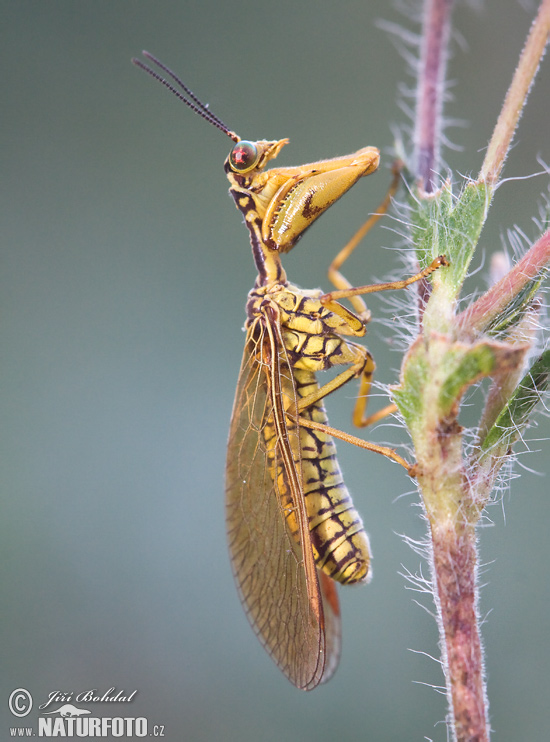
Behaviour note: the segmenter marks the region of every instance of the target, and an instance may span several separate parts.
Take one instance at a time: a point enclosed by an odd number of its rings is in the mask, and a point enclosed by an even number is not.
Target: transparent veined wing
[[[292,373],[286,358],[275,314],[266,311],[249,327],[237,388],[229,436],[226,477],[226,512],[229,547],[233,571],[242,603],[252,627],[266,650],[288,679],[299,688],[310,690],[330,677],[338,664],[340,649],[340,623],[337,592],[334,583],[316,569],[309,537],[308,520],[302,490],[299,439],[299,430],[283,412],[295,400]]]

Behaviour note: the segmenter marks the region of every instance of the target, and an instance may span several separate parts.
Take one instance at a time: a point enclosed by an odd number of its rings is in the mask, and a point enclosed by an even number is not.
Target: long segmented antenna
[[[208,106],[202,103],[198,98],[171,69],[166,66],[150,53],[144,50],[143,55],[165,72],[181,87],[188,97],[184,95],[175,87],[163,77],[146,64],[137,58],[132,58],[132,63],[146,72],[152,77],[157,80],[178,98],[191,108],[195,112],[214,126],[222,131],[235,142],[239,142],[241,138],[224,124],[223,121],[209,110]]]

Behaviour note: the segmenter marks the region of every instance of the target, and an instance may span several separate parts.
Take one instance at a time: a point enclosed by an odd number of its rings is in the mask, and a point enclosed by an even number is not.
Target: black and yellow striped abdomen
[[[333,438],[324,432],[310,429],[300,424],[299,435],[299,446],[293,445],[294,461],[300,476],[304,500],[309,523],[310,539],[316,566],[340,584],[352,584],[370,579],[370,552],[369,541],[361,519],[354,506],[338,463],[336,448]],[[272,419],[268,419],[263,429],[263,433],[271,476],[277,483],[277,488],[289,530],[295,539],[299,539],[299,528],[296,520],[295,509],[284,472],[282,462],[277,454],[276,437]],[[318,386],[314,372],[294,369],[295,393],[303,398]],[[325,425],[327,421],[327,413],[321,400],[302,411],[301,417]],[[289,434],[295,438],[296,427],[289,422]]]
[[[354,506],[342,475],[337,458],[335,444],[332,437],[323,432],[301,426],[300,435],[303,488],[314,556],[317,566],[333,579],[343,584],[350,584],[363,581],[369,578],[370,551],[368,538],[361,519]],[[317,385],[315,375],[311,372],[295,369],[296,393],[302,397],[312,392]],[[328,424],[326,411],[320,400],[302,412],[302,416],[322,424]]]

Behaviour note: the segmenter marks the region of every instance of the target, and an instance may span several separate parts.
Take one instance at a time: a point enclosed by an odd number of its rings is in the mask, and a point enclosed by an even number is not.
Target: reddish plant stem
[[[433,554],[433,566],[442,640],[443,661],[450,707],[454,719],[449,720],[455,742],[486,742],[490,739],[487,724],[487,702],[484,679],[482,646],[478,627],[477,551],[474,525],[447,521],[431,523]]]
[[[485,181],[490,185],[498,181],[505,159],[510,147],[512,139],[529,91],[534,79],[545,50],[550,32],[550,0],[542,0],[536,17],[532,25],[526,42],[496,125],[479,175],[479,180]]]
[[[418,93],[416,113],[415,142],[415,172],[426,192],[432,192],[436,186],[436,178],[440,165],[440,135],[448,41],[450,32],[450,18],[453,0],[428,0],[425,4],[420,71],[418,79]]]
[[[540,275],[550,262],[550,230],[547,230],[509,272],[468,308],[458,315],[456,320],[458,328],[462,331],[481,331],[491,323],[494,318],[506,311],[506,307],[519,292]]]
[[[442,660],[450,709],[448,721],[450,733],[454,742],[489,742],[488,709],[478,612],[477,557],[475,529],[484,503],[485,492],[473,492],[463,479],[464,467],[462,445],[454,411],[450,420],[441,413],[439,396],[427,393],[424,397],[424,427],[413,433],[419,466],[419,482],[431,529],[432,575],[435,600],[438,610]],[[414,173],[420,184],[420,197],[433,193],[438,186],[441,124],[444,96],[444,80],[453,0],[425,0],[422,53],[419,69],[415,132]],[[550,27],[550,0],[541,0],[538,17],[533,26],[483,164],[479,179],[487,184],[489,198],[497,181],[528,91],[548,39]],[[547,232],[509,274],[456,319],[458,326],[468,337],[483,331],[492,317],[505,311],[511,299],[519,294],[543,269],[550,257],[550,232]],[[442,357],[435,334],[425,333],[426,363],[434,369]],[[420,286],[419,297],[429,297],[429,288]]]
[[[447,50],[450,33],[450,20],[453,0],[425,0],[422,36],[421,57],[418,78],[418,91],[415,115],[414,148],[413,170],[424,193],[432,193],[437,186],[437,177],[440,166],[441,132],[441,122],[443,109]],[[418,319],[421,324],[425,306],[431,293],[431,283],[424,279],[417,286],[418,302]]]
[[[489,736],[487,725],[488,704],[483,674],[483,658],[477,615],[477,560],[475,534],[475,523],[465,523],[453,506],[453,498],[449,492],[449,501],[440,509],[430,498],[431,487],[427,481],[427,490],[422,491],[431,527],[432,545],[432,574],[435,601],[438,609],[442,662],[450,711],[448,721],[450,734],[456,742],[488,742]],[[444,84],[453,0],[426,0],[423,27],[423,44],[418,86],[415,137],[415,173],[424,191],[431,194],[437,186],[437,176],[440,165],[441,120],[444,100]],[[454,460],[449,451],[442,451],[441,464]],[[425,296],[419,286],[420,316]],[[441,483],[445,478],[445,472],[440,477],[435,478]],[[460,483],[456,482],[457,489],[462,490]],[[455,457],[460,460],[459,448]],[[427,285],[424,293],[429,296]]]

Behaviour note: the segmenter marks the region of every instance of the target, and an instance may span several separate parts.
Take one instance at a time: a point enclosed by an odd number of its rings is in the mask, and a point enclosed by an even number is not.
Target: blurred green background
[[[418,651],[437,655],[436,624],[413,600],[432,608],[430,598],[405,591],[402,570],[417,571],[420,561],[397,534],[418,538],[424,533],[411,483],[398,465],[340,444],[341,463],[372,540],[375,578],[369,587],[341,590],[345,642],[341,666],[332,682],[307,695],[294,689],[273,666],[250,631],[236,595],[226,553],[223,506],[223,474],[227,428],[243,343],[244,301],[255,277],[246,231],[229,197],[222,166],[231,143],[129,63],[145,47],[174,68],[226,123],[247,139],[291,137],[277,164],[295,165],[376,145],[386,154],[381,173],[362,182],[312,229],[285,263],[291,279],[304,287],[327,286],[326,268],[332,256],[380,199],[388,183],[392,127],[405,119],[397,104],[398,85],[413,82],[378,19],[408,24],[387,2],[199,0],[47,2],[1,2],[2,116],[0,323],[2,358],[2,511],[0,535],[2,569],[0,735],[18,721],[7,712],[7,699],[13,688],[28,687],[38,705],[52,690],[139,689],[129,713],[166,726],[166,740],[244,742],[354,740],[445,740],[445,697],[418,683],[442,685],[439,666]],[[484,569],[481,614],[491,613],[484,627],[492,724],[500,742],[548,740],[549,596],[546,546],[549,510],[547,468],[549,423],[544,419],[527,433],[535,453],[521,456],[522,476],[491,510],[479,538]],[[534,11],[511,0],[498,0],[477,9],[459,6],[449,76],[456,81],[447,114],[464,118],[469,126],[448,132],[464,152],[446,151],[447,162],[459,173],[476,173]],[[517,223],[531,239],[537,233],[531,222],[545,178],[503,184],[492,208],[471,290],[486,279],[488,260],[507,228]],[[504,174],[521,177],[541,169],[535,157],[550,158],[548,135],[550,62],[545,60]],[[393,232],[378,227],[350,264],[348,273],[357,284],[383,278],[400,265]],[[378,362],[378,380],[394,383],[400,356],[388,346],[386,325],[374,320],[367,341]],[[332,424],[348,430],[354,390],[349,387],[328,403]],[[405,441],[404,433],[381,426],[370,435],[377,441]],[[388,308],[379,296],[368,302],[376,317],[388,319]],[[104,704],[95,713],[112,715]],[[25,722],[36,723],[36,708]]]

